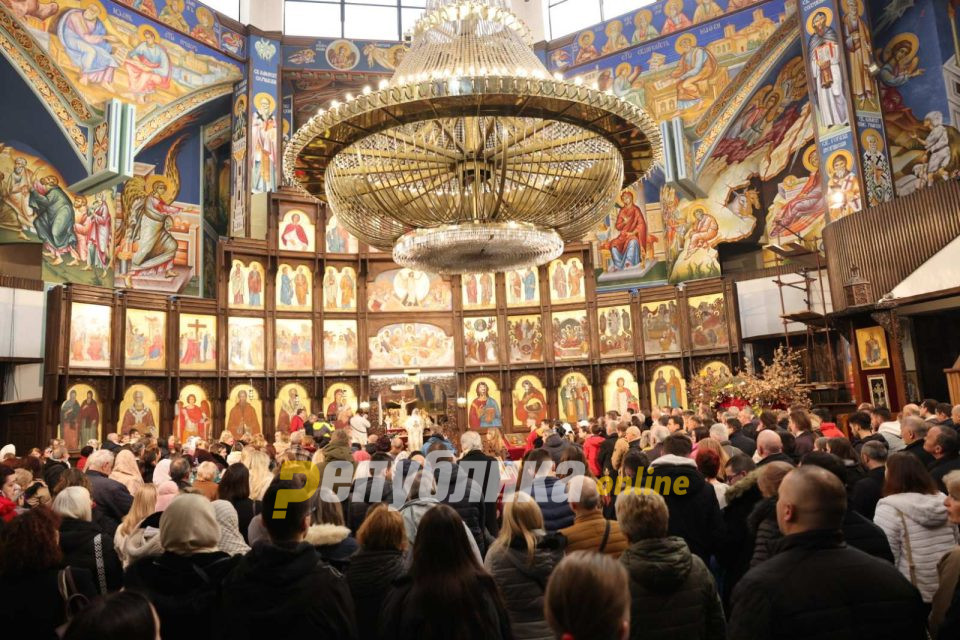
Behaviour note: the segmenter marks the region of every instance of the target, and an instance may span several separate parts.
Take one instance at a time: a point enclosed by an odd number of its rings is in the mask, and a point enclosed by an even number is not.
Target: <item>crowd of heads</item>
[[[960,408],[926,400],[894,414],[882,407],[860,406],[839,426],[825,409],[660,409],[621,416],[615,411],[574,425],[550,420],[530,423],[522,453],[497,430],[457,432],[452,422],[433,428],[420,450],[410,450],[402,433],[366,433],[360,442],[345,428],[321,428],[307,417],[303,429],[278,435],[271,444],[261,437],[237,439],[227,430],[215,441],[155,437],[135,432],[88,443],[73,457],[60,439],[19,456],[11,445],[0,449],[0,580],[9,586],[30,583],[69,604],[48,617],[69,637],[169,637],[187,624],[181,601],[203,602],[220,614],[234,612],[230,594],[245,587],[268,589],[264,557],[282,568],[292,552],[316,554],[308,579],[333,593],[322,624],[362,637],[507,637],[620,638],[659,633],[645,581],[674,561],[688,568],[663,579],[664,595],[689,588],[713,594],[697,614],[705,638],[742,628],[750,596],[745,586],[762,580],[794,540],[815,540],[824,555],[833,548],[824,535],[857,535],[847,540],[893,570],[926,604],[931,632],[956,629],[956,575],[939,582],[935,571],[905,558],[901,536],[923,536],[910,528],[934,511],[944,536],[931,539],[938,561],[956,556],[960,515]],[[176,555],[206,578],[169,592],[161,558]],[[903,520],[896,528],[887,521],[892,507]]]

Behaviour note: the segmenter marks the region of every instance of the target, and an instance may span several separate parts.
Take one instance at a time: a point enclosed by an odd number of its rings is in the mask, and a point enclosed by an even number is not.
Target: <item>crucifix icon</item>
[[[197,318],[193,323],[188,325],[188,328],[194,329],[195,333],[195,339],[199,341],[199,329],[206,329],[206,324],[201,324]]]

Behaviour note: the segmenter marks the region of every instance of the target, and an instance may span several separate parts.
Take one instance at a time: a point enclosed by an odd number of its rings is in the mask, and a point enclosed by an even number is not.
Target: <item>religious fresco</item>
[[[570,258],[566,260],[558,259],[550,262],[548,266],[548,278],[551,302],[555,304],[573,302],[579,302],[584,300],[584,270],[582,262],[579,258]]]
[[[593,415],[594,410],[592,392],[589,382],[583,374],[576,372],[571,372],[562,377],[558,390],[558,402],[560,419],[572,425],[582,420],[589,420]]]
[[[133,384],[128,387],[119,406],[117,431],[122,435],[128,435],[132,429],[136,429],[141,435],[149,435],[156,437],[159,433],[160,406],[155,393],[150,387],[142,384]]]
[[[406,44],[386,41],[353,41],[345,39],[317,40],[310,44],[286,44],[282,46],[283,68],[364,72],[393,72],[406,53]]]
[[[91,368],[110,368],[111,328],[112,308],[107,306],[73,302],[71,306],[70,331],[70,349],[68,362],[70,367]]]
[[[716,360],[705,363],[697,374],[702,377],[709,375],[725,378],[733,376],[729,366],[724,362],[717,360]]]
[[[9,139],[0,143],[0,243],[37,243],[42,245],[42,278],[50,282],[72,282],[110,287],[113,279],[113,228],[117,213],[116,197],[110,189],[91,196],[76,195],[67,189],[67,182],[57,169],[41,154],[21,142]]]
[[[129,368],[156,370],[164,370],[166,363],[166,312],[162,310],[148,310],[128,308],[126,312],[126,328],[124,336],[124,345],[125,366]]]
[[[200,170],[197,157],[200,153],[199,128],[140,153],[137,167],[143,170],[124,183],[120,200],[121,223],[116,232],[116,263],[114,285],[119,287],[194,295],[199,293],[198,276],[203,261],[201,235],[202,219],[199,194],[200,182],[195,173]]]
[[[630,307],[626,305],[611,307],[602,307],[597,310],[597,315],[599,339],[599,349],[601,357],[631,356],[634,354],[633,330]]]
[[[316,228],[311,215],[301,210],[291,209],[281,216],[278,223],[278,246],[279,250],[314,253],[316,248]]]
[[[655,406],[662,408],[687,408],[686,383],[679,369],[671,365],[662,365],[655,370],[649,384],[652,401]]]
[[[252,261],[245,264],[242,260],[234,259],[230,270],[228,285],[228,307],[232,309],[264,309],[263,295],[264,291],[265,273],[263,266],[260,262]]]
[[[147,16],[158,20],[169,27],[190,36],[211,47],[218,48],[241,57],[244,52],[243,40],[239,34],[221,24],[215,13],[208,7],[195,0],[117,0],[122,4],[134,9]]]
[[[5,4],[11,6],[38,43],[64,71],[85,98],[94,105],[115,97],[137,104],[137,115],[141,120],[151,112],[203,88],[239,80],[242,76],[240,63],[171,29],[164,21],[181,31],[203,33],[204,26],[195,23],[192,28],[183,16],[183,0],[171,0],[164,5],[161,23],[154,22],[120,4],[104,0],[68,0],[58,3],[20,2],[9,0]]]
[[[463,319],[463,331],[464,365],[480,365],[497,364],[499,360],[497,318],[493,316],[486,317],[468,317]]]
[[[258,393],[250,384],[237,384],[231,390],[225,405],[225,430],[230,431],[236,439],[262,434],[262,404]]]
[[[452,311],[452,291],[450,282],[438,275],[406,268],[388,270],[378,274],[367,286],[367,307],[369,311],[379,312],[384,311]]]
[[[278,80],[280,59],[279,55],[280,41],[251,33],[249,37],[251,42],[250,69],[251,94],[249,131],[252,144],[250,150],[252,164],[250,178],[250,193],[271,192],[278,186],[279,148]]]
[[[733,12],[758,4],[757,0],[660,0],[634,12],[622,15],[594,26],[577,34],[572,44],[549,49],[548,58],[551,68],[564,69],[570,66],[584,64],[603,56],[608,56],[636,45],[687,29],[695,25],[715,20]]]
[[[324,369],[331,370],[350,370],[358,368],[358,333],[356,320],[336,320],[326,319],[323,323],[323,361]]]
[[[325,311],[357,311],[357,275],[354,267],[345,267],[338,269],[332,266],[326,266],[323,281],[323,307]]]
[[[247,82],[244,78],[234,88],[232,107],[232,125],[230,148],[231,158],[230,223],[228,232],[230,236],[243,236],[245,232],[246,222],[247,179],[248,175],[247,166]]]
[[[90,440],[102,441],[103,437],[100,406],[97,393],[92,387],[86,384],[74,384],[67,391],[66,400],[60,405],[60,421],[58,428],[57,437],[63,439],[69,451],[76,451],[82,448]]]
[[[729,329],[727,319],[724,294],[718,293],[688,298],[687,302],[689,313],[690,331],[692,348],[696,350],[706,350],[729,347]]]
[[[195,436],[202,438],[209,438],[213,437],[212,429],[213,428],[211,406],[203,388],[195,384],[188,384],[181,389],[178,398],[175,411],[174,428],[174,433],[181,442],[185,442],[189,438]]]
[[[350,234],[344,226],[338,222],[337,215],[331,215],[327,221],[325,231],[325,248],[327,253],[356,254],[359,250],[359,244],[357,238]]]
[[[374,369],[382,369],[420,367],[453,367],[455,362],[454,349],[454,338],[437,326],[425,323],[400,323],[387,325],[379,329],[376,334],[368,338],[369,358],[369,368]]]
[[[311,412],[311,401],[308,393],[302,385],[295,383],[285,385],[278,390],[275,402],[276,431],[289,433],[291,420],[301,408],[305,410],[307,417]]]
[[[646,302],[641,304],[641,320],[644,343],[644,355],[648,357],[659,355],[680,352],[680,321],[676,300],[667,300],[657,302]]]
[[[463,308],[467,310],[496,308],[495,274],[490,273],[461,274],[462,302]]]
[[[867,0],[873,17],[873,50],[877,65],[884,124],[897,196],[904,196],[939,181],[950,179],[960,174],[960,111],[948,97],[955,95],[954,85],[960,53],[956,46],[957,21],[946,11],[949,4],[925,0],[907,3],[890,3],[885,0]]]
[[[609,411],[615,410],[622,416],[628,416],[628,409],[632,409],[636,412],[640,412],[639,395],[639,386],[632,372],[626,369],[615,369],[608,374],[604,388],[604,410]]]
[[[597,291],[606,291],[638,286],[665,283],[667,277],[666,246],[672,242],[676,233],[666,234],[659,201],[646,202],[644,191],[634,186],[623,190],[616,202],[613,210],[606,215],[595,230],[587,236],[593,250]]]
[[[506,303],[508,307],[539,306],[540,302],[539,275],[538,269],[531,267],[518,270],[513,270],[505,272]]]
[[[522,316],[509,316],[507,319],[509,343],[509,358],[511,363],[543,362],[544,341],[541,315],[524,315]]]
[[[473,379],[467,394],[468,424],[470,429],[490,428],[503,426],[501,410],[502,406],[500,392],[494,380],[488,377]]]
[[[305,265],[296,265],[285,263],[279,263],[276,279],[276,309],[286,311],[310,311],[312,307],[312,297],[313,275],[309,267]]]
[[[344,416],[349,413],[351,414],[356,412],[359,406],[357,398],[353,388],[349,384],[343,383],[335,383],[327,387],[322,404],[324,411],[323,416],[332,421],[338,420],[338,416]]]
[[[216,369],[217,359],[217,317],[212,315],[181,313],[179,319],[178,343],[179,347],[179,369],[185,371],[211,371]]]
[[[313,369],[313,339],[312,320],[294,319],[277,319],[275,326],[275,342],[276,370],[281,371],[308,371]]]
[[[553,312],[552,317],[553,350],[555,360],[567,360],[587,358],[590,350],[589,331],[587,316],[584,310]]]
[[[512,401],[514,412],[514,427],[526,427],[529,419],[537,424],[548,416],[547,399],[546,391],[540,379],[533,375],[523,375],[516,380],[512,394]]]
[[[683,8],[680,0],[669,0],[651,7],[653,22],[672,20],[665,9],[676,12],[676,25],[660,29],[660,37],[651,37],[649,14],[636,13],[637,24],[628,18],[620,19],[623,29],[614,28],[609,36],[598,26],[580,34],[574,44],[547,54],[552,66],[556,66],[565,53],[570,65],[569,73],[584,75],[584,80],[597,82],[601,90],[610,90],[619,97],[644,107],[656,122],[665,121],[679,116],[688,127],[705,113],[754,52],[770,37],[786,17],[785,0],[775,0],[757,5],[751,10],[713,16],[696,25],[679,17],[690,16],[696,10],[694,0],[686,0],[692,8]],[[606,55],[614,51],[602,52],[607,38],[612,38],[620,45],[618,55]],[[646,29],[649,36],[633,40],[633,36]],[[598,49],[596,44],[602,37],[605,41]]]
[[[228,370],[233,371],[261,371],[265,369],[265,339],[264,322],[263,318],[228,317]]]

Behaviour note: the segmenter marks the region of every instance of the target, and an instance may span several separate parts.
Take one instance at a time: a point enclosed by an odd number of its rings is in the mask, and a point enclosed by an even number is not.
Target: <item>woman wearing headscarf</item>
[[[152,480],[155,485],[159,485],[166,481],[170,480],[169,470],[171,461],[169,458],[164,458],[157,463],[153,473]]]
[[[110,473],[109,478],[123,484],[127,489],[132,497],[143,483],[142,475],[134,455],[130,450],[123,449],[116,456],[114,463],[113,471]]]
[[[157,486],[157,493],[156,512],[163,512],[179,494],[179,489],[174,481],[168,479]]]
[[[124,579],[124,589],[142,593],[155,605],[161,624],[161,637],[166,640],[190,637],[214,637],[216,617],[209,614],[217,605],[219,587],[223,579],[235,565],[238,558],[218,549],[221,532],[212,503],[203,496],[195,494],[185,494],[180,496],[167,507],[160,519],[160,538],[163,554],[158,557],[141,558],[127,569]]]
[[[250,551],[250,547],[244,540],[239,529],[237,511],[231,503],[225,500],[216,500],[212,502],[217,522],[220,528],[220,539],[218,545],[220,550],[232,556],[243,555]]]

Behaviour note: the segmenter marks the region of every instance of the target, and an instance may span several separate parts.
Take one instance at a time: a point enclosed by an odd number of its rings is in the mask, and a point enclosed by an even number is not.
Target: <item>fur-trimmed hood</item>
[[[329,524],[319,524],[310,526],[305,537],[305,541],[315,546],[335,545],[340,543],[350,536],[350,529],[344,526]]]
[[[760,470],[758,469],[750,472],[730,487],[726,493],[726,497],[727,503],[740,497],[752,489],[757,486],[759,477]]]

